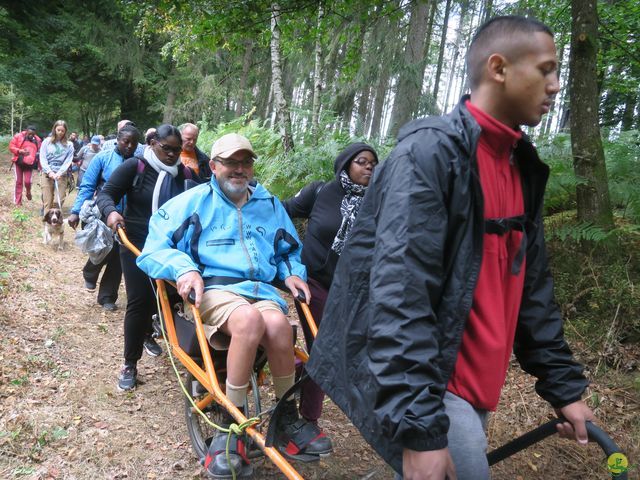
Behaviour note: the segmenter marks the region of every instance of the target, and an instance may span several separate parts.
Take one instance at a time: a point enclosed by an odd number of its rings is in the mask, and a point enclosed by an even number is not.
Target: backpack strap
[[[486,219],[484,223],[485,233],[489,234],[493,234],[501,236],[513,230],[523,232],[521,243],[518,251],[513,261],[511,268],[512,275],[519,275],[525,255],[527,246],[527,232],[531,230],[535,225],[526,214],[518,216]]]
[[[142,182],[143,176],[145,169],[146,165],[143,160],[139,157],[134,157],[137,159],[136,174],[133,181],[132,186],[135,190],[139,189]]]

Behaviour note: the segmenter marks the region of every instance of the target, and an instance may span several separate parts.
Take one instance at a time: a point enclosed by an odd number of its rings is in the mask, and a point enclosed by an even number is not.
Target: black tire
[[[206,422],[202,417],[200,413],[192,410],[192,405],[188,398],[185,398],[185,417],[190,440],[194,451],[198,459],[202,460],[205,458],[210,440],[217,430]],[[261,410],[260,392],[257,383],[257,377],[253,372],[250,379],[251,385],[251,394],[247,405],[245,405],[245,409],[248,413],[248,417],[260,415]],[[202,387],[192,374],[188,372],[185,383],[185,386],[191,397],[196,402],[201,399],[208,393],[204,387]],[[203,412],[210,421],[218,425],[220,425],[222,419],[223,409],[218,403],[212,402]]]

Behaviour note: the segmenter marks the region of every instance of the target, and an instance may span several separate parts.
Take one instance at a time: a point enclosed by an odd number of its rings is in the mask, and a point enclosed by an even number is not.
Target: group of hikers
[[[558,90],[558,62],[552,31],[538,20],[502,15],[480,26],[466,54],[470,91],[449,114],[411,121],[401,129],[396,147],[379,167],[376,150],[365,143],[351,143],[334,159],[334,180],[311,183],[282,203],[254,178],[254,163],[259,156],[248,139],[234,132],[216,140],[208,157],[196,147],[198,132],[196,125],[160,125],[140,150],[141,134],[131,122],[120,122],[114,148],[95,153],[84,173],[68,223],[76,229],[82,203],[94,198],[108,227],[124,226],[132,243],[143,251],[138,258],[117,244],[100,266],[87,263],[82,271],[86,288],[94,290],[99,282],[98,302],[109,310],[115,309],[120,275],[124,273],[127,302],[124,324],[124,363],[117,379],[120,390],[135,388],[142,351],[158,356],[162,351],[150,335],[156,303],[149,277],[175,281],[178,294],[185,300],[193,291],[211,346],[227,349],[226,396],[243,411],[257,347],[266,349],[276,399],[281,400],[295,382],[292,330],[286,318],[287,305],[271,282],[281,280],[294,296],[303,291],[319,329],[317,338],[304,331],[311,358],[305,368],[312,379],[303,385],[298,406],[293,396],[284,399],[284,413],[279,419],[277,445],[288,458],[311,461],[332,452],[332,442],[318,425],[325,393],[341,408],[375,450],[404,479],[489,479],[485,426],[490,412],[496,409],[513,351],[523,369],[537,378],[536,391],[566,420],[557,426],[560,435],[587,444],[586,422],[595,419],[591,410],[581,399],[588,382],[565,341],[561,314],[554,298],[542,224],[543,197],[549,171],[520,127],[538,125]],[[243,435],[217,434],[211,441],[204,467],[215,479],[249,471]],[[44,199],[52,198],[48,180],[59,180],[73,158],[64,123],[57,122],[40,149]],[[303,245],[290,219],[308,218]],[[24,144],[13,154],[35,149]],[[222,425],[234,422],[228,414]]]

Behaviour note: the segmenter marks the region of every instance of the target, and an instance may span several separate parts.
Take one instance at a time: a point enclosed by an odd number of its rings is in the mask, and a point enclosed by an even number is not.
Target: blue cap
[[[100,137],[96,135],[91,138],[91,143],[96,145],[100,145],[101,143]]]

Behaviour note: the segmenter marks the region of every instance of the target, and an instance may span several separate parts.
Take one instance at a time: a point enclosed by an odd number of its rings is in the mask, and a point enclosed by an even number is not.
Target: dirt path
[[[122,288],[117,312],[109,313],[96,304],[95,296],[82,288],[81,268],[85,259],[73,243],[73,231],[67,227],[65,251],[59,252],[42,245],[38,202],[30,202],[23,208],[16,209],[11,203],[12,176],[4,170],[0,178],[0,479],[203,479],[201,468],[191,449],[184,419],[183,402],[172,367],[165,355],[155,359],[144,355],[139,366],[140,386],[132,393],[116,393],[115,380],[121,362],[124,295]],[[542,479],[547,478],[607,478],[604,458],[597,447],[579,448],[567,441],[549,440],[493,468],[494,478]],[[314,466],[297,466],[306,479],[391,479],[393,474],[366,444],[333,404],[327,402],[322,424],[337,446],[334,455]],[[489,428],[491,443],[495,446],[551,417],[553,412],[533,393],[533,380],[512,369],[498,413],[492,417]],[[638,399],[624,385],[616,384],[612,376],[611,384],[599,388],[599,415],[607,429],[636,462],[639,458]],[[255,479],[283,478],[266,460],[257,460]]]

